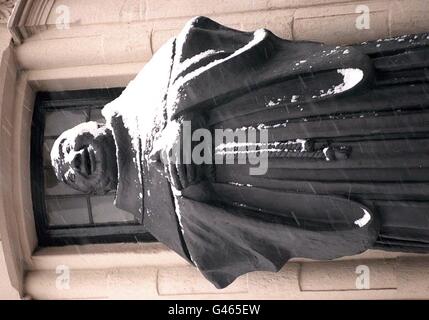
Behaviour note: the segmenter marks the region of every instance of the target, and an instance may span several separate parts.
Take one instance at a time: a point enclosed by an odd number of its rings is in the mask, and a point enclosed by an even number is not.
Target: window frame
[[[51,111],[58,109],[89,109],[95,105],[104,105],[118,97],[124,88],[115,87],[117,88],[77,90],[56,92],[38,92],[36,96],[32,121],[31,130],[30,163],[31,183],[33,209],[39,246],[44,247],[52,246],[75,245],[102,243],[129,242],[156,242],[155,238],[145,230],[142,224],[105,223],[101,224],[95,224],[88,226],[49,226],[47,219],[44,173],[43,154],[44,133],[45,125],[45,113]],[[77,197],[84,197],[82,194]]]

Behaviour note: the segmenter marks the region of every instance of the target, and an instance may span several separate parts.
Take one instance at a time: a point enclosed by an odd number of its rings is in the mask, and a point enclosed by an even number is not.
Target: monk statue
[[[429,248],[429,34],[408,35],[348,46],[334,46],[316,42],[283,40],[266,29],[244,32],[225,27],[205,17],[197,17],[188,22],[180,34],[163,45],[118,98],[106,105],[102,112],[107,125],[89,121],[64,132],[56,141],[50,155],[58,178],[70,186],[86,193],[103,193],[116,189],[115,206],[135,215],[153,236],[199,269],[202,274],[218,288],[225,288],[239,276],[252,271],[278,271],[290,258],[299,257],[324,260],[357,254],[371,249],[426,253]]]

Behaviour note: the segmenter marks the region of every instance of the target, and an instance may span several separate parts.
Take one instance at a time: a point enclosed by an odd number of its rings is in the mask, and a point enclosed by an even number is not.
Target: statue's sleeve
[[[352,47],[341,47],[306,41],[291,41],[282,39],[265,29],[259,29],[254,32],[243,32],[225,27],[205,17],[197,17],[189,22],[175,40],[175,50],[169,88],[167,95],[167,108],[169,117],[173,118],[191,110],[203,111],[223,105],[256,90],[275,85],[284,84],[284,88],[280,86],[277,91],[281,93],[280,98],[289,103],[299,103],[330,98],[360,87],[370,82],[373,78],[373,66],[367,55]]]
[[[219,204],[206,203],[179,196],[176,209],[179,216],[184,240],[191,259],[206,278],[219,288],[226,287],[239,276],[252,271],[278,271],[290,258],[299,257],[322,260],[360,253],[372,246],[378,235],[379,225],[378,219],[367,206],[341,197],[291,193],[255,188],[246,197],[246,201],[252,196],[256,206],[249,203]],[[241,194],[243,190],[233,190],[234,186],[225,186],[228,190],[222,190],[215,185],[216,193],[221,194]],[[226,203],[230,200],[225,197]]]

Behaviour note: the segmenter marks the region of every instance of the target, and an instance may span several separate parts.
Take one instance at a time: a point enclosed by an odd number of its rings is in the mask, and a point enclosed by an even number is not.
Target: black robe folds
[[[197,17],[189,22],[179,35],[166,43],[119,97],[104,108],[103,113],[113,130],[118,148],[119,182],[116,205],[135,214],[155,237],[192,263],[213,283],[220,288],[227,286],[237,277],[251,271],[277,271],[292,257],[327,259],[356,254],[371,248],[402,251],[429,252],[429,86],[428,82],[429,36],[425,34],[399,37],[349,46],[331,46],[313,42],[284,41],[265,29],[250,33],[229,29],[205,17]],[[154,146],[165,137],[170,124],[197,118],[199,127],[209,129],[268,130],[269,145],[276,147],[268,152],[268,170],[262,175],[249,175],[250,164],[212,164],[205,173],[178,191],[168,182],[175,177],[164,177],[149,160]],[[214,155],[220,146],[214,146]]]

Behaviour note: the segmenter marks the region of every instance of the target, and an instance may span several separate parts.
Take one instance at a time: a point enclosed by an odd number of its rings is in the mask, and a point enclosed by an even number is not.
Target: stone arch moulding
[[[20,44],[27,38],[36,33],[37,33],[47,29],[46,22],[50,12],[56,0],[17,0],[14,10],[10,12],[10,18],[8,22],[8,28],[10,31],[15,44]],[[1,0],[6,3],[15,2],[15,0]],[[1,9],[1,2],[0,7]]]
[[[0,23],[7,23],[8,20],[12,12],[13,8],[15,4],[15,0],[1,0],[0,3]]]

